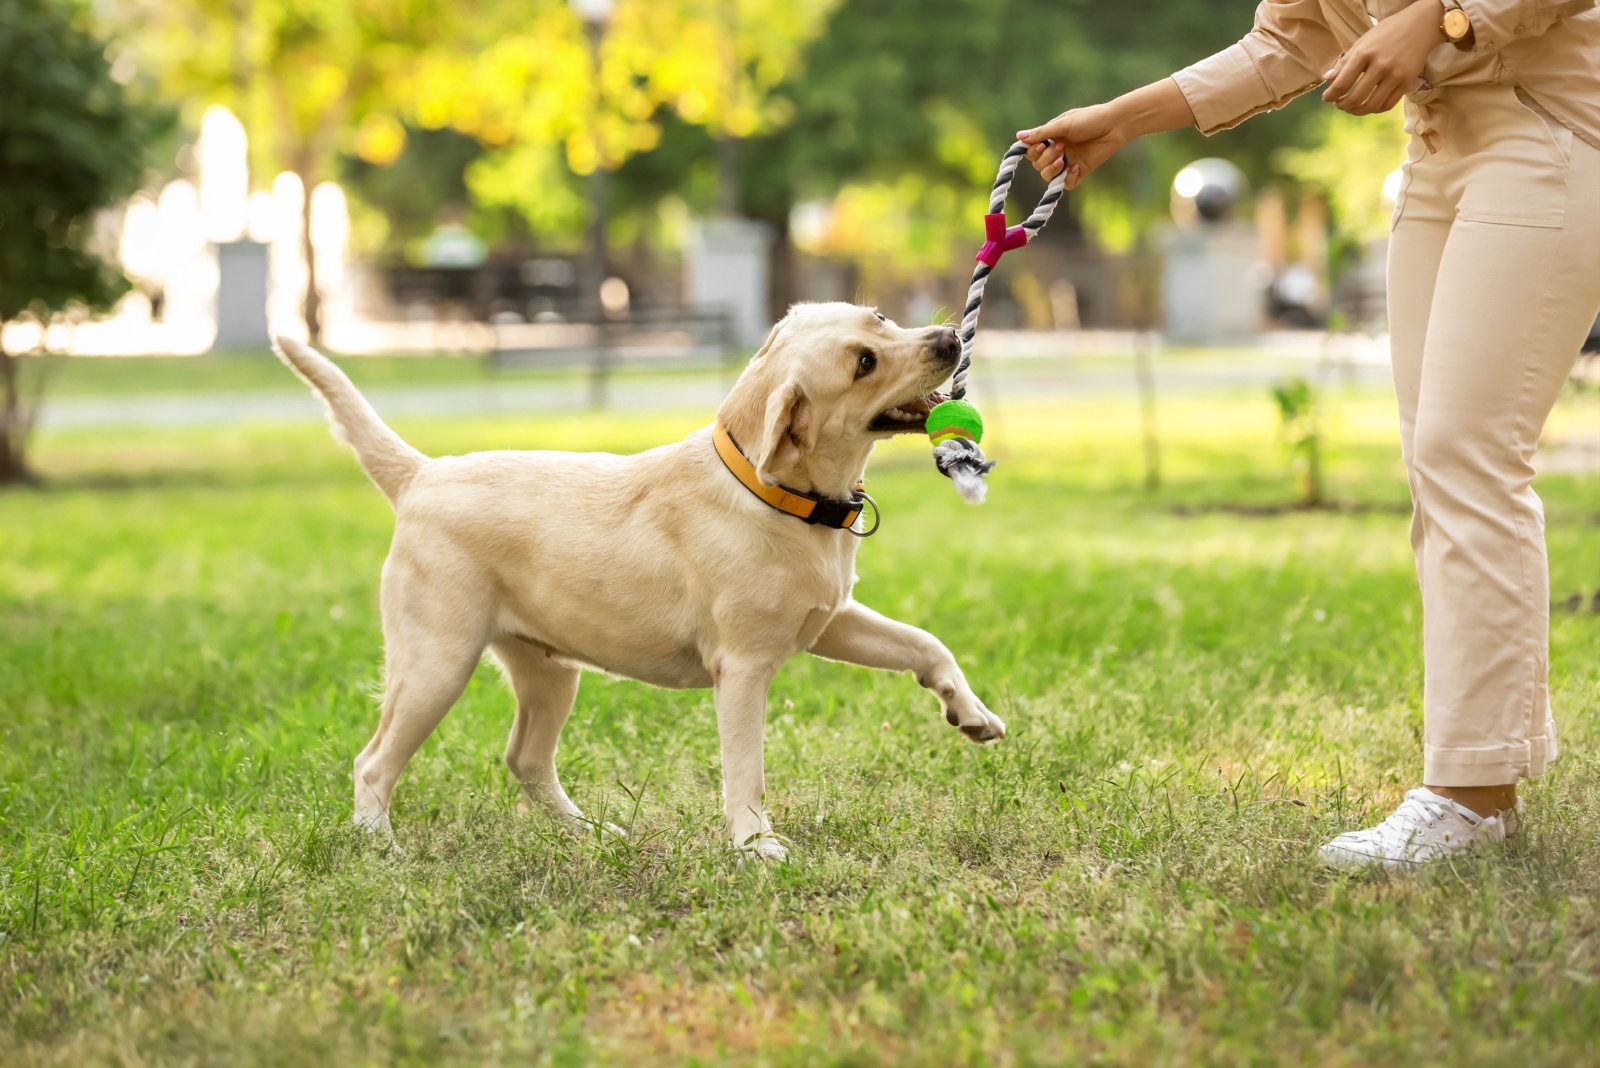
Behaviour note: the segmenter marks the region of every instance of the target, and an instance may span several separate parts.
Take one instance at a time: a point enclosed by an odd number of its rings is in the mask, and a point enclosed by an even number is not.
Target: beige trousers
[[[1549,595],[1542,506],[1532,487],[1532,459],[1540,434],[1600,305],[1600,151],[1543,114],[1510,86],[1478,85],[1445,88],[1424,108],[1406,104],[1412,143],[1395,212],[1388,267],[1391,339],[1403,450],[1414,506],[1411,533],[1424,609],[1424,783],[1437,786],[1498,786],[1543,773],[1558,751],[1547,686]]]

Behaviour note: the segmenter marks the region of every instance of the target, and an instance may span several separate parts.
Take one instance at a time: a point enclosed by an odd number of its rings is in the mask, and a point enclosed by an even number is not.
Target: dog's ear
[[[812,403],[799,382],[790,381],[771,394],[768,399],[755,464],[756,475],[764,485],[773,486],[779,482],[778,473],[791,467],[813,448],[816,442],[816,423]]]
[[[763,344],[751,358],[752,363],[761,359],[771,350],[778,339],[781,332],[791,317],[787,314],[773,326]]]

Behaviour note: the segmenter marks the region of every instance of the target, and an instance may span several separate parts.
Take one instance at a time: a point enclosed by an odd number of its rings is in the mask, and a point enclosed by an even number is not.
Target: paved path
[[[40,425],[49,430],[125,427],[166,427],[322,420],[322,406],[303,387],[252,391],[60,397],[47,401]],[[585,411],[591,404],[588,382],[576,379],[510,381],[486,379],[480,383],[408,387],[375,387],[363,391],[376,409],[388,419],[409,416],[458,416]],[[1133,395],[1133,365],[1096,361],[1085,366],[1008,367],[999,371],[979,365],[971,379],[974,395],[1006,399]],[[671,410],[713,411],[732,384],[729,376],[708,374],[676,376],[622,376],[608,384],[608,406],[612,411]],[[1267,357],[1236,365],[1169,361],[1157,361],[1158,390],[1166,394],[1268,385],[1289,373],[1309,374],[1312,369],[1304,360],[1275,360]],[[1390,379],[1386,365],[1348,365],[1333,372],[1339,380],[1383,385]]]

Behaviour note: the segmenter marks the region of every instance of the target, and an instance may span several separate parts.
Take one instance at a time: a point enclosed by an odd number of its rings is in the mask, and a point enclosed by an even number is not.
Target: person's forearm
[[[1105,104],[1070,110],[1036,128],[1017,131],[1018,140],[1029,146],[1026,157],[1047,181],[1064,174],[1064,188],[1071,191],[1091,172],[1127,143],[1142,135],[1195,125],[1195,116],[1179,84],[1170,78],[1138,89]]]
[[[1196,121],[1191,106],[1176,82],[1171,78],[1165,78],[1114,99],[1106,105],[1114,114],[1114,125],[1131,140],[1149,134],[1158,133],[1195,125]]]

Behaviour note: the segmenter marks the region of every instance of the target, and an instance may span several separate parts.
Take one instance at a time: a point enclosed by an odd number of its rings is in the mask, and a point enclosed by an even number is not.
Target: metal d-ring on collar
[[[844,528],[853,535],[859,538],[871,537],[881,527],[881,509],[875,499],[863,489],[857,488],[852,495],[871,506],[873,515],[873,525],[867,530],[857,530],[855,525]],[[864,508],[860,516],[858,516],[857,523],[861,522],[865,512]]]

